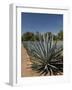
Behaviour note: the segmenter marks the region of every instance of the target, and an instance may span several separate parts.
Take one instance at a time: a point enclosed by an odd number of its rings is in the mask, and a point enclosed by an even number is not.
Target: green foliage
[[[34,41],[34,33],[30,32],[27,32],[23,34],[22,37],[22,41]]]
[[[63,31],[60,31],[58,34],[58,38],[59,40],[63,40]]]
[[[63,71],[63,58],[62,54],[63,48],[62,46],[60,47],[57,46],[57,43],[53,43],[52,37],[51,40],[48,35],[49,34],[45,35],[44,33],[43,37],[43,41],[41,38],[39,41],[35,42],[29,42],[28,45],[28,51],[31,59],[32,65],[31,63],[31,68],[38,73],[40,73],[40,75],[48,75],[46,74],[51,75],[57,75],[59,73],[60,75]],[[38,36],[41,37],[41,35]]]
[[[40,39],[43,40],[43,35],[39,35],[41,34],[38,32],[35,33],[31,32],[26,32],[25,34],[24,32],[21,38],[22,42],[25,41],[40,41]],[[55,41],[59,40],[63,40],[63,31],[61,31],[56,35],[54,35],[54,34],[50,32],[46,32],[45,34],[45,38],[46,37],[48,33],[48,39],[50,39],[53,34],[53,40]],[[39,38],[39,36],[40,36],[40,37]]]
[[[58,36],[57,35],[53,35],[53,40],[56,41],[58,40]]]

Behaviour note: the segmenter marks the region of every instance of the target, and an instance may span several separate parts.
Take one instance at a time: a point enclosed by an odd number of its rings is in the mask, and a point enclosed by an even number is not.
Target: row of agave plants
[[[63,73],[63,45],[58,46],[57,44],[57,40],[56,43],[54,40],[53,42],[52,35],[48,40],[48,36],[49,35],[45,36],[45,33],[43,36],[43,40],[41,40],[40,36],[42,35],[39,35],[40,40],[39,41],[31,42],[26,43],[28,44],[24,43],[24,47],[26,48],[28,53],[30,57],[30,59],[32,63],[30,68],[35,71],[41,75],[62,75]]]

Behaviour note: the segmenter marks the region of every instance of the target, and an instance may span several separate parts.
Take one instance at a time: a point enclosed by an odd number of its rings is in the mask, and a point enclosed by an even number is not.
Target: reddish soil
[[[30,67],[31,62],[30,61],[29,55],[28,55],[26,50],[22,45],[21,50],[21,76],[23,77],[27,77],[31,76],[29,77],[34,76],[39,76],[39,74],[33,71]]]

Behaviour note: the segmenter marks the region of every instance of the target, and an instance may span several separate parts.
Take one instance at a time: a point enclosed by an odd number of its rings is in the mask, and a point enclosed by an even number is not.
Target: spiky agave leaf
[[[43,37],[43,41],[41,40],[37,42],[29,42],[28,45],[28,51],[30,55],[32,64],[31,67],[33,70],[38,72],[38,74],[39,72],[41,76],[42,74],[45,75],[49,74],[50,75],[57,75],[59,73],[60,75],[63,71],[63,58],[62,53],[63,49],[61,45],[61,47],[57,47],[57,45],[55,42],[54,45],[52,39],[48,39],[48,34],[46,37],[44,33]],[[39,36],[40,38],[40,35]]]

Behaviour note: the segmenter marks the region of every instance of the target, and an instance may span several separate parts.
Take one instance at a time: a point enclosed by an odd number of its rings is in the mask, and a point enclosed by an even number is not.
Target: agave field
[[[43,34],[43,39],[40,38],[42,36],[39,35],[39,41],[23,41],[22,43],[24,47],[25,49],[26,47],[26,49],[31,61],[30,68],[35,72],[39,73],[39,75],[45,75],[43,76],[50,75],[48,76],[57,75],[63,75],[63,44],[62,43],[64,42],[60,41],[55,41],[52,39],[52,35],[49,39],[47,34],[46,36],[44,35]]]

